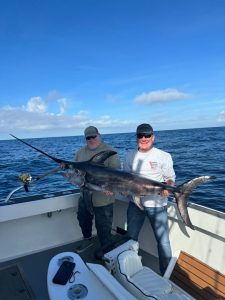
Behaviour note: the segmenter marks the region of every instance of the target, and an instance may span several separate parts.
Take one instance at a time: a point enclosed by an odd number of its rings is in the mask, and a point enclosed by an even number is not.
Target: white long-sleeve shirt
[[[175,173],[173,167],[173,163],[172,158],[170,154],[154,147],[150,151],[146,152],[142,152],[135,150],[128,152],[125,158],[124,166],[124,170],[134,173],[138,174],[147,178],[161,182],[167,182],[169,179],[175,181]],[[160,195],[150,194],[152,195],[147,195],[141,198],[142,204],[145,207],[159,207],[167,205],[167,198]]]

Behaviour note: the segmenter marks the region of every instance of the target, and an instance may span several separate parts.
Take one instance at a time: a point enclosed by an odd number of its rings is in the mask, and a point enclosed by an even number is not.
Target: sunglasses
[[[96,138],[96,134],[95,136],[90,136],[86,137],[86,141],[87,140],[95,139]]]
[[[140,139],[144,138],[142,137],[149,138],[153,135],[151,134],[145,134],[139,133],[141,134],[137,134],[137,138]]]

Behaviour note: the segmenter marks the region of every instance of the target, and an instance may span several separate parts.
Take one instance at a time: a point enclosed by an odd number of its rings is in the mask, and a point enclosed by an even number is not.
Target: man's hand
[[[63,171],[64,170],[68,169],[68,165],[62,162],[60,165],[60,167]]]
[[[167,190],[163,190],[160,194],[162,195],[160,196],[168,197],[169,195],[169,191]]]
[[[169,191],[165,189],[166,190],[162,190],[161,194],[160,192],[161,196],[168,197],[169,195]],[[170,179],[169,180],[168,179],[166,183],[168,184],[166,185],[174,186],[174,181]]]
[[[124,191],[119,193],[124,196],[128,196],[130,193],[128,191]]]
[[[104,194],[107,196],[112,196],[113,194],[113,192],[109,191],[104,191]]]

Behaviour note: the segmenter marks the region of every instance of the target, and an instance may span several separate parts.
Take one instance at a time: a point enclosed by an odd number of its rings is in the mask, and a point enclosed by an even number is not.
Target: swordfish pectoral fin
[[[93,191],[98,191],[103,192],[106,190],[104,189],[100,186],[95,184],[89,183],[85,183],[85,186],[88,190]]]
[[[194,230],[195,228],[192,223],[189,216],[187,208],[187,203],[190,196],[194,189],[201,184],[216,178],[215,176],[202,176],[193,179],[177,187],[176,191],[173,193],[175,197],[178,209],[179,212],[182,219],[187,226]]]

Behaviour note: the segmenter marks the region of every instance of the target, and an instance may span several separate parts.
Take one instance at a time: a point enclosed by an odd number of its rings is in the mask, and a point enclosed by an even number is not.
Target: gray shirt
[[[86,146],[80,149],[75,155],[75,161],[86,161],[92,158],[93,156],[102,151],[109,150],[115,151],[117,152],[114,148],[107,144],[103,142],[101,142],[101,143],[98,147],[94,149],[90,149]],[[105,193],[101,192],[94,191],[92,195],[92,198],[93,206],[104,206],[113,203],[115,200],[114,195],[110,196],[105,195]],[[105,166],[108,167],[119,169],[120,167],[120,159],[118,154],[116,154],[106,159],[104,163]]]

